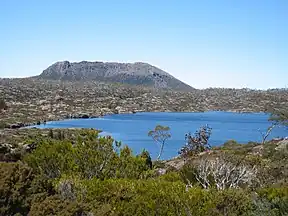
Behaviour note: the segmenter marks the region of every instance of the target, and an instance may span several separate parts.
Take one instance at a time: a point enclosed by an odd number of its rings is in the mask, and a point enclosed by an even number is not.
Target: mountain
[[[40,74],[37,78],[44,79],[54,80],[73,81],[90,81],[92,80],[104,82],[115,82],[119,83],[137,85],[141,85],[153,87],[160,89],[167,89],[183,91],[189,91],[194,89],[192,87],[177,79],[168,73],[156,67],[149,64],[140,62],[132,63],[125,63],[103,62],[89,62],[85,61],[72,63],[68,61],[63,61],[61,62],[57,62],[50,66]]]

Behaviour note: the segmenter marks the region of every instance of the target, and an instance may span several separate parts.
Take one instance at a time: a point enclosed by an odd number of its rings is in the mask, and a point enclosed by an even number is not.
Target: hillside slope
[[[39,75],[38,78],[45,79],[54,80],[77,81],[90,81],[92,80],[104,82],[115,82],[127,84],[148,86],[157,88],[158,89],[167,89],[183,91],[189,91],[193,89],[192,87],[188,85],[177,79],[168,73],[160,69],[149,64],[140,62],[134,63],[125,63],[103,62],[90,62],[84,61],[76,63],[71,63],[68,61],[63,61],[61,62],[57,62],[50,66]]]

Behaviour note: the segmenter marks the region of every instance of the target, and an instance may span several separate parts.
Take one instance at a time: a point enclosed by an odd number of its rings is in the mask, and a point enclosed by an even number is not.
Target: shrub
[[[238,141],[233,140],[229,140],[225,142],[222,147],[226,149],[231,149],[236,148],[242,145],[237,142]]]
[[[54,196],[47,197],[47,198],[40,202],[34,202],[31,207],[31,211],[29,212],[29,216],[72,216],[70,215],[79,216],[86,216],[93,215],[90,211],[90,207],[82,203],[81,203],[74,201],[70,201],[61,199],[59,196],[56,195]]]
[[[27,215],[30,209],[30,205],[33,200],[40,200],[44,197],[48,196],[54,192],[52,186],[49,182],[45,181],[34,174],[31,168],[24,164],[20,162],[15,163],[11,163],[1,162],[0,165],[0,204],[1,208],[0,211],[0,215],[15,215],[13,214]]]
[[[36,171],[49,179],[59,178],[64,174],[78,174],[83,178],[89,179],[94,178],[104,179],[107,178],[141,178],[145,176],[144,173],[150,169],[151,165],[151,160],[150,155],[146,153],[139,156],[133,156],[131,149],[126,146],[119,151],[120,145],[119,143],[114,146],[114,140],[110,137],[98,137],[98,132],[93,130],[81,134],[84,136],[79,136],[77,142],[73,144],[67,140],[56,140],[50,138],[35,140],[37,148],[30,154],[25,157],[25,161]]]
[[[2,110],[6,110],[8,107],[4,100],[2,99],[0,99],[0,113]]]
[[[268,201],[270,205],[270,212],[273,212],[274,215],[287,215],[288,209],[288,188],[287,186],[285,187],[273,187],[261,189],[258,193],[259,193],[260,199]]]
[[[207,125],[202,127],[192,135],[193,134],[189,133],[185,135],[186,145],[183,147],[181,149],[178,153],[183,157],[187,157],[192,156],[196,154],[198,154],[206,150],[212,149],[209,143],[209,140],[212,133],[212,128],[211,128]]]
[[[32,153],[27,155],[24,160],[36,171],[40,174],[44,175],[46,178],[50,179],[59,178],[63,174],[67,172],[71,172],[76,169],[76,165],[74,161],[74,157],[73,152],[74,150],[71,143],[67,141],[61,141],[63,142],[52,140],[42,140],[37,142],[37,147]]]
[[[179,181],[164,180],[162,175],[161,179],[139,180],[115,179],[110,179],[102,181],[98,179],[82,180],[80,185],[78,181],[78,194],[82,194],[77,199],[77,203],[86,203],[91,207],[93,207],[92,212],[97,213],[101,210],[105,209],[106,215],[193,215],[248,215],[252,212],[252,204],[250,194],[242,190],[226,190],[222,191],[210,190],[203,190],[199,188],[192,188],[186,191],[185,184]]]

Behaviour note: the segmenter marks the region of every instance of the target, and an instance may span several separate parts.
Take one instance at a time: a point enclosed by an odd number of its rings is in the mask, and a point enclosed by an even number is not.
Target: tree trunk
[[[157,158],[157,160],[160,160],[161,154],[162,156],[164,145],[164,141],[161,145],[159,154]]]

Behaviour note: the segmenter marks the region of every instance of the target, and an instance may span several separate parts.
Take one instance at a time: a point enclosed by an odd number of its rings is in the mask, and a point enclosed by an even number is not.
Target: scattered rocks
[[[180,170],[185,164],[185,160],[182,158],[173,158],[175,159],[166,162],[165,164],[169,166],[173,167],[177,170]]]
[[[44,80],[27,78],[28,79],[0,79],[0,84],[1,94],[9,108],[4,112],[0,112],[0,127],[3,128],[3,125],[9,125],[9,128],[19,128],[25,126],[25,124],[69,118],[88,118],[112,114],[144,112],[200,112],[212,110],[229,110],[235,112],[254,112],[267,111],[272,106],[275,108],[288,106],[288,90],[284,89],[263,91],[242,89],[221,89],[219,88],[199,90],[194,89],[189,92],[182,92],[165,90],[160,90],[138,86],[134,86],[93,82],[73,82]]]

